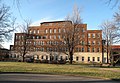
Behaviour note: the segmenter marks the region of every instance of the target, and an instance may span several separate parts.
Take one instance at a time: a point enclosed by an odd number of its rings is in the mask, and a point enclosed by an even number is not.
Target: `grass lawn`
[[[84,76],[96,77],[103,78],[116,79],[120,79],[120,67],[118,68],[104,68],[94,67],[90,67],[87,65],[76,65],[72,64],[74,65],[66,64],[62,65],[54,64],[47,64],[35,63],[31,63],[15,62],[0,62],[0,72],[24,72],[35,73],[54,74],[69,75]]]

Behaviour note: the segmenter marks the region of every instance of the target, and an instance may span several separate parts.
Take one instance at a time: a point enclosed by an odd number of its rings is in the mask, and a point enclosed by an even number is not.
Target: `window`
[[[97,41],[97,45],[100,45],[100,43],[101,42]]]
[[[49,38],[52,39],[52,36],[50,34]]]
[[[60,56],[60,60],[63,60],[63,56]]]
[[[35,39],[34,35],[33,38],[34,39]]]
[[[97,38],[100,38],[100,33],[98,33],[97,36]]]
[[[95,61],[95,57],[93,57],[93,63]]]
[[[64,34],[66,31],[64,28],[63,30]]]
[[[50,26],[52,26],[52,23],[49,23]]]
[[[48,33],[48,30],[46,28],[45,33]]]
[[[16,39],[18,39],[18,36],[16,34]]]
[[[22,34],[22,39],[24,39],[24,36]]]
[[[90,38],[91,34],[89,32],[88,34],[88,38]]]
[[[76,61],[80,60],[79,59],[78,55],[76,58]]]
[[[84,48],[82,46],[82,52],[84,52]]]
[[[41,59],[44,59],[43,55],[42,57],[41,55]]]
[[[95,41],[92,41],[92,45],[95,45]]]
[[[97,57],[97,61],[100,61],[100,57]]]
[[[50,33],[52,33],[52,29],[50,29]]]
[[[46,56],[46,60],[48,60],[48,56]]]
[[[81,41],[81,44],[84,45],[84,41]]]
[[[32,34],[32,31],[30,29],[29,33]]]
[[[38,35],[39,34],[39,30],[37,30]]]
[[[43,36],[43,39],[46,39],[46,36]]]
[[[66,56],[65,59],[68,60],[68,56]]]
[[[58,32],[61,33],[61,29],[58,29]]]
[[[81,52],[81,48],[78,48],[78,52]]]
[[[85,36],[86,35],[82,34],[82,38],[85,38]]]
[[[34,30],[33,32],[35,35],[36,31],[36,30]]]
[[[57,48],[54,48],[54,51],[57,52]]]
[[[90,47],[88,47],[88,52],[90,52]]]
[[[39,56],[37,54],[36,58],[39,59]]]
[[[58,35],[58,39],[60,39],[60,35]]]
[[[97,48],[97,52],[100,52],[100,48]]]
[[[54,35],[54,39],[56,39],[56,35]]]
[[[15,42],[15,45],[17,45],[17,42]]]
[[[50,24],[48,23],[43,24],[46,26],[47,26]]]
[[[20,43],[23,45],[23,42]]]
[[[92,48],[92,52],[95,52],[95,48]]]
[[[40,51],[44,51],[44,48],[40,48]]]
[[[37,39],[39,39],[39,36],[37,36]]]
[[[82,32],[85,32],[85,30],[86,29],[82,28]]]
[[[93,38],[95,38],[95,34],[93,32],[92,37]]]
[[[47,51],[49,51],[49,48],[47,48]]]
[[[88,45],[90,45],[90,41],[88,41]]]
[[[90,61],[90,57],[88,57],[88,61]]]
[[[82,61],[84,61],[84,57],[82,57]]]
[[[80,48],[77,47],[75,51],[78,52],[79,52],[78,49]]]
[[[40,45],[44,45],[44,41],[39,42],[42,44]]]
[[[36,45],[36,42],[34,42],[34,45]]]
[[[55,56],[55,60],[58,60],[58,56]]]
[[[54,33],[56,33],[56,29],[54,29]]]
[[[21,39],[21,36],[19,36],[19,39]]]

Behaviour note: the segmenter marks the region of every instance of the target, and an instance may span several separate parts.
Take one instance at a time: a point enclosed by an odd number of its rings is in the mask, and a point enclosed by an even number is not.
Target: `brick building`
[[[9,57],[9,50],[4,48],[0,48],[0,61],[7,61]]]
[[[15,33],[14,41],[14,45],[12,45],[10,46],[11,52],[10,56],[17,59],[19,59],[21,58],[20,54],[21,55],[20,51],[23,49],[24,49],[24,42],[26,42],[27,46],[27,52],[26,56],[32,56],[35,58],[33,59],[44,60],[50,60],[51,58],[50,55],[54,56],[53,57],[52,59],[55,60],[65,59],[66,60],[68,59],[68,55],[67,55],[64,53],[58,51],[58,48],[60,48],[65,51],[67,52],[68,49],[61,45],[62,46],[58,47],[58,44],[60,40],[62,40],[61,34],[62,28],[64,25],[64,23],[71,23],[71,21],[54,21],[52,22],[43,22],[39,25],[41,26],[30,26],[28,30],[28,34],[24,33]],[[82,36],[81,45],[76,46],[74,50],[75,54],[74,52],[73,60],[79,62],[102,62],[102,31],[100,30],[87,30],[87,24],[79,24],[79,26],[77,27],[81,28],[82,32]],[[104,53],[104,62],[106,62],[106,53]],[[27,40],[25,41],[24,39],[25,35]],[[55,46],[52,46],[53,45]]]

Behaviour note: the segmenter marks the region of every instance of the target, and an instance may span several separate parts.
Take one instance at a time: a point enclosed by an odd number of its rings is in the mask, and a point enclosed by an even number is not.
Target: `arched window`
[[[48,60],[48,56],[46,56],[46,60]]]
[[[54,29],[54,33],[56,33],[56,29]]]
[[[42,54],[41,59],[44,59],[43,55]]]
[[[52,33],[52,29],[49,29],[50,33]]]
[[[63,56],[60,56],[60,60],[63,60]]]
[[[58,33],[61,33],[61,29],[58,29]]]
[[[32,30],[30,30],[29,33],[32,34]]]
[[[48,33],[48,31],[49,30],[45,29],[45,33]]]

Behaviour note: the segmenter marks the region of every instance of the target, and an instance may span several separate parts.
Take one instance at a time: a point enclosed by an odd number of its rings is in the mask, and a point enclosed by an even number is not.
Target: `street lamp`
[[[104,47],[106,40],[102,40],[102,63],[104,63]]]

